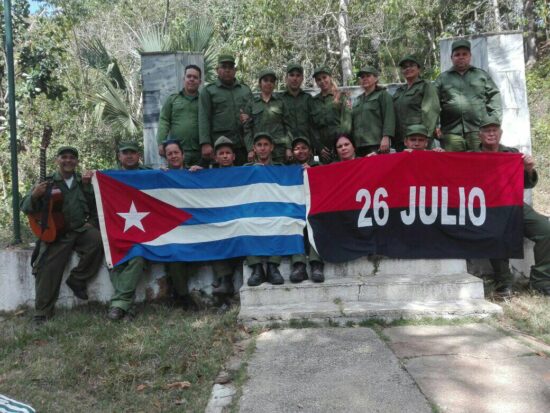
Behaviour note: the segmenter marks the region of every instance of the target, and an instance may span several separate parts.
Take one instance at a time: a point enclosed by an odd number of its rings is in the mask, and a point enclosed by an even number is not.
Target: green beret
[[[57,156],[59,156],[63,154],[68,152],[73,154],[77,159],[79,156],[78,150],[74,147],[70,146],[62,146],[58,148],[57,152]]]
[[[214,146],[214,150],[216,150],[219,148],[217,147],[225,146],[229,146],[233,148],[234,144],[230,139],[222,135],[215,141]]]
[[[230,63],[235,64],[235,57],[231,54],[220,54],[218,57],[218,63]]]
[[[332,76],[331,71],[326,66],[323,66],[316,68],[313,74],[314,79],[318,74],[320,74],[324,73],[330,76]]]
[[[277,81],[277,76],[274,70],[270,69],[264,69],[259,73],[258,80],[260,80],[265,77],[268,76],[273,76]]]
[[[459,48],[466,48],[469,50],[471,50],[471,45],[470,41],[463,39],[461,40],[457,40],[452,43],[452,52]]]
[[[490,126],[501,126],[501,122],[499,118],[493,115],[486,115],[483,119],[480,125],[480,128],[482,128]]]
[[[402,66],[402,64],[409,61],[414,63],[419,67],[421,67],[421,65],[415,57],[411,55],[406,55],[398,62],[398,66]]]
[[[121,142],[119,146],[119,152],[125,151],[126,150],[130,150],[135,152],[139,152],[140,151],[139,146],[136,142],[128,141],[126,142]]]
[[[274,142],[273,138],[269,133],[265,132],[259,132],[254,135],[253,142],[254,143],[261,138],[266,138],[270,140],[272,144]]]
[[[296,63],[290,63],[287,65],[286,72],[287,74],[294,70],[298,71],[303,74],[304,70],[302,66],[300,64]]]
[[[406,132],[406,136],[408,137],[412,135],[422,135],[428,138],[428,133],[427,129],[424,125],[420,124],[414,124],[416,125],[411,125],[407,127]]]
[[[310,140],[307,137],[303,136],[297,136],[292,140],[291,147],[294,148],[294,146],[300,142],[302,142],[306,144],[307,146],[311,148]]]
[[[365,67],[360,69],[357,74],[357,77],[359,77],[363,74],[372,74],[376,76],[379,76],[379,73],[377,69],[371,66],[367,66]]]

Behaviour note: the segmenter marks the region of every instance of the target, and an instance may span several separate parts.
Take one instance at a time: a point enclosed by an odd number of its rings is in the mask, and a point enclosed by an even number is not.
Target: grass
[[[150,304],[141,308],[138,316],[133,323],[115,323],[105,320],[106,308],[96,305],[85,306],[68,311],[59,311],[55,318],[37,329],[32,326],[29,315],[19,313],[4,315],[0,318],[0,385],[1,393],[30,404],[40,412],[69,412],[84,411],[107,412],[178,411],[195,412],[204,411],[209,398],[214,379],[231,353],[233,342],[239,334],[235,310],[221,316],[210,313],[184,313],[179,309],[157,304]]]

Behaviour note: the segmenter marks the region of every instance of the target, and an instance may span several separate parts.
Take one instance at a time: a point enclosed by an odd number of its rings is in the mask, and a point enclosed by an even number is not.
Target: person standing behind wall
[[[157,135],[157,140],[159,147],[159,155],[165,156],[163,143],[168,139],[179,140],[185,153],[185,166],[189,167],[200,163],[201,159],[201,154],[199,140],[198,113],[198,91],[201,81],[201,69],[195,65],[187,65],[184,71],[184,87],[182,91],[170,95],[166,100],[161,110]]]
[[[453,64],[452,68],[444,72],[436,79],[435,83],[441,107],[440,119],[441,130],[438,134],[446,151],[456,151],[477,150],[480,142],[479,137],[480,124],[487,115],[502,121],[502,109],[500,92],[489,74],[482,69],[471,66],[471,43],[466,40],[457,40],[452,43],[452,50],[451,59]]]
[[[390,151],[391,141],[395,132],[395,115],[391,95],[382,87],[378,86],[378,72],[374,67],[367,66],[359,71],[357,75],[360,80],[360,84],[364,91],[362,95],[358,97],[353,106],[352,113],[352,135],[357,148],[357,156],[361,157],[373,152],[387,153]]]
[[[333,79],[328,68],[324,67],[320,67],[314,71],[313,76],[317,85],[320,89],[320,93],[312,98],[311,120],[316,133],[319,138],[315,140],[317,145],[316,150],[320,157],[321,163],[326,164],[330,163],[337,158],[332,150],[334,141],[338,135],[343,133],[348,134],[351,130],[351,103],[346,94],[338,90],[338,86]]]
[[[420,78],[421,66],[416,58],[410,55],[402,58],[398,64],[401,69],[402,74],[406,81],[406,84],[399,87],[393,96],[393,101],[396,118],[396,126],[395,137],[392,141],[392,146],[399,152],[405,148],[404,141],[407,136],[407,129],[413,125],[422,125],[426,128],[427,136],[432,139],[438,119],[440,110],[439,100],[436,89],[430,82]]]
[[[213,155],[212,143],[221,136],[225,136],[233,141],[236,158],[235,165],[243,165],[247,160],[247,153],[244,138],[244,132],[240,116],[243,112],[246,104],[253,97],[249,87],[235,78],[236,73],[235,60],[234,56],[230,54],[223,54],[218,57],[218,65],[217,70],[218,78],[214,83],[204,86],[199,92],[199,140],[201,147],[201,154],[203,159],[211,159]]]

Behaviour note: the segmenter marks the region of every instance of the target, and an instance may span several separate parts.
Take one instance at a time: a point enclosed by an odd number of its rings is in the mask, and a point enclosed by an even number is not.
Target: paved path
[[[432,412],[431,403],[441,412],[510,413],[545,413],[550,411],[550,359],[540,352],[500,332],[485,323],[459,326],[412,326],[387,328],[382,332],[388,339],[387,345],[369,328],[335,328],[274,330],[261,334],[257,341],[257,349],[248,366],[249,379],[244,386],[239,411],[244,413],[321,412]],[[549,352],[550,347],[541,346]]]

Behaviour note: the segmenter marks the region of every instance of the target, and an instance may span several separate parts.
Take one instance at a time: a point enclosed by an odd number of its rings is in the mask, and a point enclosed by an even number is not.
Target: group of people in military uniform
[[[500,144],[502,110],[499,90],[487,72],[471,65],[471,46],[468,40],[459,40],[452,43],[452,67],[441,74],[433,84],[421,78],[421,63],[413,56],[406,56],[398,63],[406,83],[399,87],[393,96],[379,84],[379,72],[373,67],[364,67],[356,73],[363,92],[355,100],[339,89],[328,67],[317,68],[312,75],[320,92],[313,96],[302,89],[304,70],[299,63],[289,63],[286,68],[285,91],[276,92],[277,74],[271,69],[262,70],[258,76],[259,94],[253,95],[249,87],[236,78],[236,60],[230,53],[218,56],[217,80],[201,87],[202,73],[198,66],[190,65],[185,68],[182,91],[169,96],[161,110],[157,136],[160,155],[166,158],[168,169],[188,169],[192,171],[204,168],[249,165],[301,164],[304,168],[378,154],[411,150],[514,152]],[[57,155],[58,170],[52,180],[66,194],[63,209],[69,230],[53,243],[44,246],[35,262],[36,286],[36,317],[39,322],[52,315],[64,267],[73,249],[80,253],[80,263],[72,271],[67,283],[78,298],[87,298],[86,283],[97,271],[102,259],[101,244],[89,173],[81,176],[77,173],[78,151],[70,147],[61,147]],[[546,218],[525,204],[525,236],[535,241],[535,263],[531,272],[531,287],[550,296],[550,225]],[[136,286],[144,270],[145,259],[137,257],[112,269],[111,278],[115,291],[109,312],[110,319],[130,318]],[[245,257],[252,271],[247,284],[255,287],[266,281],[276,285],[285,282],[278,268],[282,257]],[[324,282],[323,261],[312,247],[305,245],[307,255],[293,255],[290,282],[301,282],[309,278],[306,265],[309,261],[312,282]],[[215,275],[213,294],[227,298],[234,294],[233,274],[241,259],[212,262]],[[168,263],[167,268],[176,296],[184,306],[192,306],[187,285],[190,263]],[[121,168],[130,172],[141,168],[139,148],[133,142],[120,145],[118,156]],[[513,280],[507,261],[492,259],[499,294],[510,295]],[[22,201],[22,210],[28,213],[40,210],[47,184],[40,183]],[[533,158],[524,155],[526,187],[533,187],[537,180]]]

